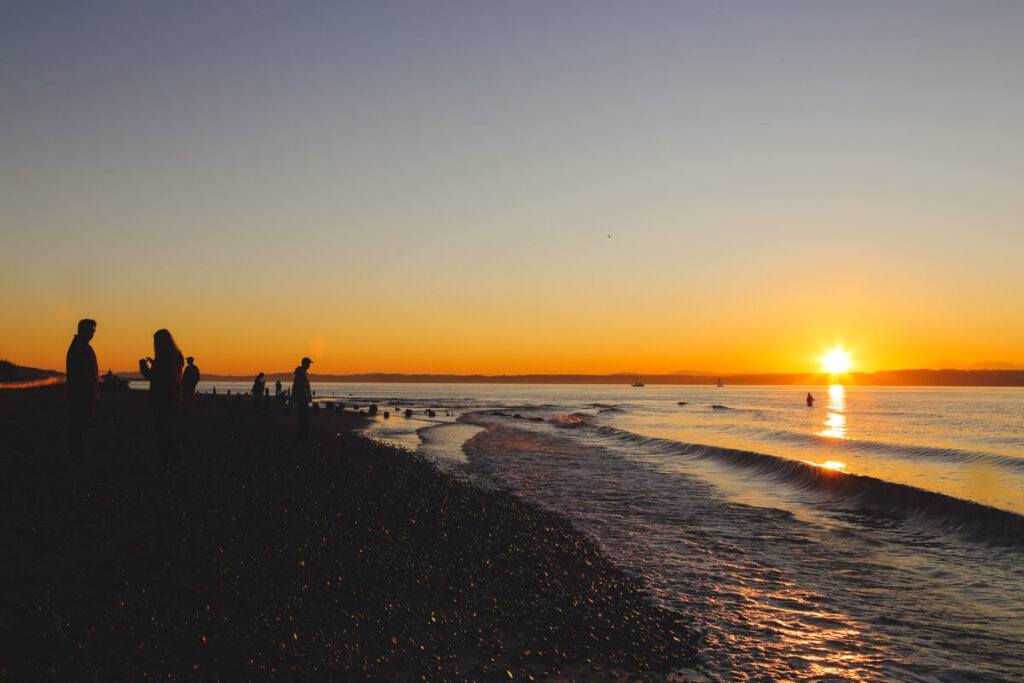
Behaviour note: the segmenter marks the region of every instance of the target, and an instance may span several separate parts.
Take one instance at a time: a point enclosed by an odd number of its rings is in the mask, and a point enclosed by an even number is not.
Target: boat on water
[[[644,383],[640,382],[638,378],[638,375],[635,370],[634,377],[634,382],[630,385],[633,387],[645,387]]]
[[[717,381],[717,385],[716,386],[720,388],[723,387],[723,384],[720,376]]]
[[[101,377],[100,388],[104,390],[120,390],[129,388],[129,381],[118,376],[108,369],[108,372]]]

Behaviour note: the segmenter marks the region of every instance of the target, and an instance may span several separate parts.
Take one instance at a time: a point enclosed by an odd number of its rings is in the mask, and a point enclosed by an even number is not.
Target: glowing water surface
[[[844,463],[845,471],[918,487],[1024,514],[1024,391],[1017,389],[986,389],[844,387],[837,385],[826,389],[827,403],[821,408],[821,389],[815,407],[809,409],[801,399],[806,393],[804,388],[727,387],[713,391],[675,392],[691,399],[683,407],[649,399],[625,404],[628,409],[615,415],[615,426],[638,434],[689,443],[706,444],[763,453],[803,461]]]

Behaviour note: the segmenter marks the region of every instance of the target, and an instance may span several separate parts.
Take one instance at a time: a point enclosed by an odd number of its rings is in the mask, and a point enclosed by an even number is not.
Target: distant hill
[[[856,386],[1024,386],[1024,369],[922,369],[853,373],[836,378],[823,373],[747,373],[721,376],[723,385],[797,385],[818,386],[839,383]],[[311,382],[366,383],[381,383],[554,384],[631,385],[635,379],[633,373],[618,373],[601,375],[545,374],[510,375],[405,374],[399,373],[320,374],[309,373]],[[60,372],[19,367],[5,361],[0,361],[0,383],[5,383],[64,378]],[[639,379],[647,385],[715,385],[718,375],[681,374],[640,375]],[[256,373],[241,376],[202,373],[203,382],[251,382]],[[286,384],[292,381],[293,371],[266,374],[269,383],[279,380]],[[142,380],[138,372],[119,373],[123,379]]]
[[[1024,370],[1024,365],[1019,365],[1001,361],[995,361],[990,360],[968,365],[957,364],[951,361],[942,361],[930,364],[924,367],[931,370]]]
[[[869,374],[855,373],[853,384],[884,386],[1024,386],[1024,369],[1012,370],[995,370],[920,369],[914,370],[883,371]]]
[[[920,369],[865,373],[853,373],[836,378],[823,373],[784,374],[774,373],[722,375],[723,385],[801,385],[818,386],[839,383],[864,386],[1024,386],[1024,370],[941,370]],[[384,383],[551,384],[585,384],[630,385],[635,380],[632,372],[603,375],[539,374],[517,375],[480,375],[373,373],[349,374],[309,374],[311,382],[366,383]],[[648,385],[714,385],[718,376],[669,374],[671,375],[641,375],[640,380]],[[203,374],[203,381],[251,382],[254,376],[209,375]],[[293,376],[292,372],[266,374],[267,381],[289,383]],[[137,379],[138,375],[124,373],[123,377]]]
[[[0,360],[0,387],[7,388],[57,383],[63,381],[64,374],[56,371],[19,366],[5,360]]]

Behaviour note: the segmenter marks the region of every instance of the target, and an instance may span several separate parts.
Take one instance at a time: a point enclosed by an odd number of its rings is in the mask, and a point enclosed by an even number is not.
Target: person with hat
[[[310,402],[313,398],[307,374],[308,369],[312,362],[310,358],[304,357],[299,366],[295,369],[291,395],[291,401],[297,405],[298,417],[295,439],[296,443],[306,443],[308,436],[310,417]]]

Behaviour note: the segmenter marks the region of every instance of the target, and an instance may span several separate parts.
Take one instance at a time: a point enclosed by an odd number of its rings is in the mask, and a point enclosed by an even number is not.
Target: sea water
[[[450,471],[488,486],[498,486],[567,518],[598,543],[612,562],[646,581],[652,601],[685,615],[701,636],[702,674],[710,680],[888,680],[933,681],[1024,680],[1024,389],[969,388],[770,387],[316,384],[317,398],[380,411],[364,431],[368,436],[417,451]],[[811,408],[804,401],[808,391],[817,399]]]

